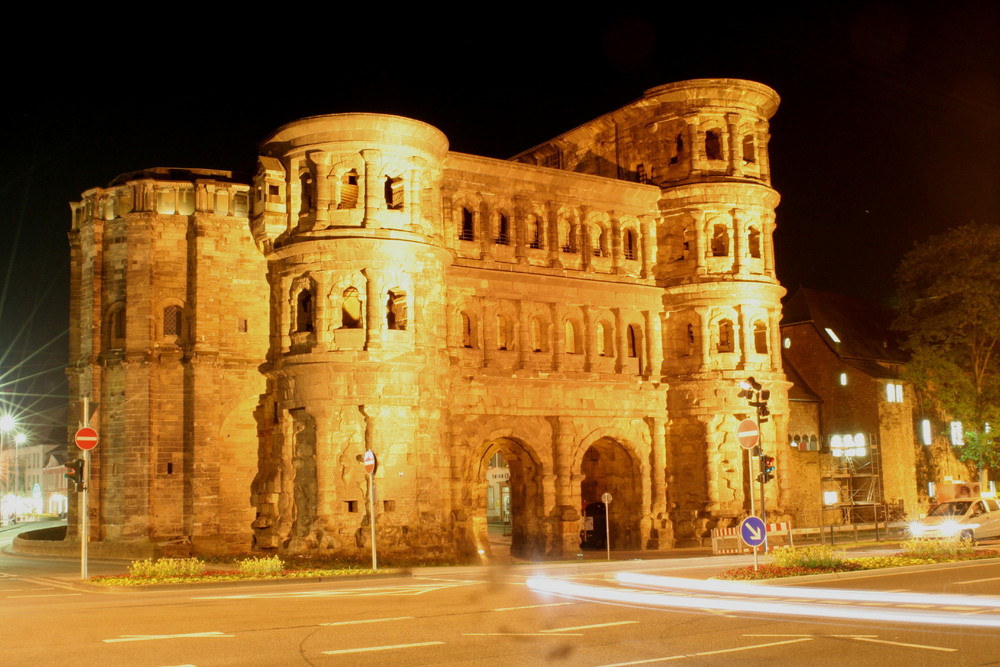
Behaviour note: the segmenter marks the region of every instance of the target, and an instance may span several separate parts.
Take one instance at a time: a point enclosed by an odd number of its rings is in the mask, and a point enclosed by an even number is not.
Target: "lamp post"
[[[23,489],[23,482],[19,454],[19,447],[26,442],[26,435],[23,433],[17,433],[14,438],[15,442],[15,492],[20,500]]]
[[[0,415],[0,452],[4,450],[6,433],[14,429],[16,425],[16,420],[9,414]],[[6,501],[9,494],[10,480],[9,469],[5,477],[4,492],[4,500]],[[14,466],[16,471],[17,462],[15,450]],[[6,520],[7,509],[5,506],[3,520]],[[15,513],[17,508],[15,506]]]

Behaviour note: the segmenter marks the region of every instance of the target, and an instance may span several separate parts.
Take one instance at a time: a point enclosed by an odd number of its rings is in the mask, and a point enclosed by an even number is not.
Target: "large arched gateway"
[[[491,482],[488,478],[489,471],[496,469],[490,465],[500,460],[506,463],[509,475],[503,485],[494,485],[494,489],[503,489],[494,500],[503,504],[499,512],[509,526],[510,555],[523,558],[544,553],[544,515],[541,482],[541,468],[536,458],[525,445],[516,440],[508,438],[500,438],[486,443],[482,454],[478,459],[473,492],[473,527],[479,548],[485,556],[492,556],[488,533]]]
[[[612,549],[641,549],[640,523],[642,518],[642,483],[638,462],[624,446],[612,438],[602,437],[591,444],[584,452],[580,465],[580,480],[581,505],[585,512],[602,502],[604,493],[610,494],[611,500],[608,506],[608,519]],[[599,516],[598,520],[603,520],[603,513],[598,509]],[[603,534],[602,526],[595,527]]]

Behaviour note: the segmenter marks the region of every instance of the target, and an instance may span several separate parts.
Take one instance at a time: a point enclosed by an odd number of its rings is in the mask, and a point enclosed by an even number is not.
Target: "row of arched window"
[[[502,312],[492,316],[492,325],[484,334],[483,345],[499,351],[511,351],[516,349],[516,332],[513,319]],[[554,333],[550,324],[544,317],[534,316],[528,320],[527,344],[531,352],[541,353],[550,352]],[[599,319],[594,326],[594,353],[601,357],[617,357],[614,325],[610,320]],[[567,317],[561,325],[563,352],[567,354],[585,354],[584,330],[579,320]],[[476,350],[481,345],[476,318],[463,310],[460,314],[462,347]],[[633,323],[625,326],[625,355],[631,359],[641,356],[642,327]]]
[[[721,160],[725,159],[723,144],[723,134],[721,130],[715,129],[710,129],[701,133],[701,137],[705,158],[709,160]],[[756,138],[752,132],[744,135],[740,141],[740,156],[744,164],[753,164],[757,161]],[[686,159],[686,139],[687,133],[682,131],[677,133],[670,148],[668,164],[675,165]]]
[[[291,330],[293,334],[306,334],[314,332],[316,328],[316,307],[315,288],[311,286],[304,286],[299,288],[295,295],[295,312]],[[391,330],[408,330],[409,318],[407,293],[399,288],[386,290],[384,302],[384,315],[387,328]],[[359,290],[350,285],[342,292],[340,302],[340,329],[364,329],[364,304]]]
[[[579,254],[583,245],[589,247],[590,255],[596,257],[611,256],[610,237],[609,230],[602,224],[593,221],[582,225],[562,217],[559,222],[558,245],[562,253]],[[536,214],[528,214],[525,219],[525,244],[532,249],[543,249],[547,247],[546,230],[547,222]],[[459,224],[459,239],[465,241],[479,241],[482,233],[477,230],[476,215],[472,209],[465,205],[458,208]],[[509,215],[503,211],[497,211],[493,219],[494,232],[491,239],[496,245],[509,246],[515,240]],[[621,229],[621,246],[624,259],[635,260],[639,258],[639,236],[635,225],[627,224]],[[586,238],[580,238],[585,234]]]
[[[169,304],[162,308],[155,337],[159,343],[178,344],[184,344],[188,338],[183,306],[176,304]],[[126,338],[126,307],[124,302],[119,302],[110,306],[105,317],[104,340],[105,348],[111,350],[121,350],[125,348]]]

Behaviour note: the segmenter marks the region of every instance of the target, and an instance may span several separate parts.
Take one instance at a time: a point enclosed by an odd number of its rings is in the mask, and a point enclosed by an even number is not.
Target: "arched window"
[[[358,290],[353,287],[349,287],[343,292],[342,307],[342,328],[355,329],[362,327],[362,305]]]
[[[339,209],[352,209],[357,207],[359,186],[358,185],[358,172],[352,169],[344,174],[341,180],[340,199],[338,206]]]
[[[403,179],[386,176],[384,187],[384,192],[386,207],[391,210],[399,210],[403,208],[404,200]]]
[[[596,224],[591,226],[590,231],[591,231],[590,238],[592,255],[596,257],[607,256],[606,230],[601,226]]]
[[[755,226],[751,226],[748,231],[748,247],[749,253],[752,258],[761,258],[761,238],[759,229]]]
[[[742,146],[742,158],[745,163],[752,164],[756,161],[754,139],[752,135],[747,135],[743,137]]]
[[[596,331],[597,356],[611,357],[615,356],[614,346],[613,327],[609,323],[599,322]]]
[[[713,130],[705,131],[705,148],[706,158],[710,160],[719,160],[723,159],[721,140],[719,131]]]
[[[313,180],[312,176],[308,171],[304,171],[300,176],[300,213],[307,214],[313,209]]]
[[[461,207],[461,221],[460,240],[473,241],[475,240],[475,235],[474,216],[472,210],[466,207]]]
[[[509,245],[510,241],[509,218],[504,212],[498,213],[496,244],[501,245]]]
[[[530,247],[534,249],[542,249],[544,245],[543,226],[541,220],[536,216],[532,216],[529,221],[530,241]]]
[[[386,314],[387,328],[393,330],[406,330],[408,323],[408,314],[406,294],[401,291],[390,290],[387,295],[386,310]]]
[[[496,344],[498,350],[509,350],[510,348],[508,338],[509,333],[508,328],[508,323],[506,317],[499,313],[496,317]]]
[[[538,317],[531,318],[531,344],[534,352],[541,352],[545,350],[544,329],[544,325]]]
[[[637,358],[638,354],[639,336],[635,325],[629,325],[626,332],[627,354],[628,358]]]
[[[767,340],[767,326],[762,322],[757,322],[754,326],[754,340],[755,352],[758,354],[767,354],[768,349]]]
[[[684,151],[684,142],[683,133],[678,133],[674,141],[674,150],[672,155],[669,160],[669,165],[678,164]]]
[[[626,228],[623,233],[623,253],[626,260],[636,260],[638,255],[637,248],[637,233],[631,228]]]
[[[718,342],[717,351],[720,353],[730,353],[734,352],[734,334],[732,321],[725,319],[719,322],[718,329]]]
[[[474,340],[475,342],[471,317],[466,313],[461,311],[461,326],[462,344],[464,348],[471,349],[475,347]]]
[[[561,238],[561,250],[565,253],[578,253],[577,237],[578,233],[577,227],[572,221],[564,219],[560,221],[559,229]]]
[[[695,335],[695,329],[693,324],[689,323],[686,326],[686,337],[684,350],[686,350],[685,356],[690,356],[694,354],[696,340]]]
[[[727,226],[722,224],[716,224],[713,228],[713,233],[711,241],[711,250],[712,256],[719,257],[729,256],[729,236]]]
[[[164,337],[169,336],[180,337],[182,334],[182,307],[178,305],[172,305],[166,307],[163,311],[162,333]]]
[[[566,320],[564,326],[565,348],[566,353],[571,354],[578,354],[580,350],[578,339],[576,326],[572,320]]]
[[[311,332],[314,330],[313,321],[313,310],[314,308],[312,292],[308,289],[303,289],[297,294],[296,301],[296,322],[295,331],[298,333]]]

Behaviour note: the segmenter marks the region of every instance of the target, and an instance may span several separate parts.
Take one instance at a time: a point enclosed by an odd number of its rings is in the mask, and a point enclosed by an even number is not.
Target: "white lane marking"
[[[992,577],[988,578],[985,578],[973,580],[960,581],[954,583],[958,584],[973,584],[987,582],[991,582],[1000,580],[1000,577]]]
[[[350,649],[334,650],[328,651],[321,652],[328,655],[347,654],[403,649],[408,648],[429,646],[442,645],[446,642],[436,641],[431,642],[415,643],[411,644],[391,645]]]
[[[897,642],[893,641],[876,639],[865,637],[851,637],[852,639],[869,642],[904,647],[916,648],[946,652],[954,652],[959,649],[954,648],[943,647]]]
[[[374,623],[387,621],[410,620],[415,617],[407,616],[405,617],[393,617],[373,619],[356,620],[348,621],[325,623],[318,624],[322,626],[337,626],[350,625]]]
[[[458,585],[435,585],[430,587],[418,586],[372,587],[348,589],[270,593],[192,597],[191,600],[242,599],[276,599],[322,597],[362,597],[385,596],[414,596],[454,587]]]
[[[221,632],[214,631],[212,632],[163,635],[122,635],[118,638],[101,640],[106,643],[112,643],[155,640],[185,638],[205,638],[228,637],[235,637],[235,635],[225,634]]]
[[[5,596],[11,598],[31,598],[46,597],[69,596],[79,596],[83,593],[76,593],[58,594],[52,593],[54,594],[44,594],[22,595],[17,595]]]
[[[546,634],[543,632],[463,632],[462,637],[583,637],[583,632],[568,632],[564,634]]]
[[[540,632],[547,633],[552,633],[567,632],[577,630],[591,629],[616,626],[626,625],[639,623],[639,621],[633,621],[623,621],[570,627],[541,630]]]
[[[695,653],[669,656],[643,660],[609,664],[600,667],[623,667],[631,665],[635,665],[683,659],[700,656],[704,656],[745,651],[750,650],[803,642],[814,640],[810,637],[748,646]]]
[[[576,603],[564,602],[561,603],[554,603],[522,606],[502,608],[496,608],[491,611],[497,612],[528,609],[571,605]]]

